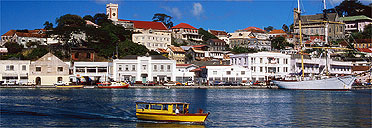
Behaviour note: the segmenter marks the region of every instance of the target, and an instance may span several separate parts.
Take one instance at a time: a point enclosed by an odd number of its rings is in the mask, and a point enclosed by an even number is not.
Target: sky
[[[90,15],[94,16],[97,13],[106,13],[106,4],[111,3],[119,4],[118,15],[119,19],[150,21],[155,13],[164,13],[173,17],[174,26],[180,23],[187,23],[197,28],[203,28],[206,30],[210,29],[215,30],[223,30],[229,32],[234,32],[235,30],[242,29],[252,26],[262,28],[272,26],[276,29],[281,29],[283,24],[289,25],[293,23],[293,8],[297,8],[297,0],[186,0],[111,0],[77,0],[79,1],[68,0],[0,0],[1,13],[0,17],[1,35],[10,30],[33,29],[37,29],[44,28],[43,24],[47,21],[55,23],[56,18],[68,14],[73,14],[81,16]],[[309,15],[321,13],[323,8],[322,0],[305,0],[301,2],[301,7],[303,11],[303,15]],[[332,0],[327,2],[327,8],[332,8],[338,5],[343,0]],[[368,0],[362,0],[361,2],[366,5],[372,3]]]

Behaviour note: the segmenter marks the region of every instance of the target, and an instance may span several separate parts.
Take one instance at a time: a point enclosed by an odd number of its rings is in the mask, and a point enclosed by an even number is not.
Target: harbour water
[[[289,90],[267,89],[21,89],[8,88],[0,90],[1,95],[0,100],[1,111],[0,122],[0,127],[365,127],[367,128],[372,127],[371,100],[372,95],[371,90],[326,91]],[[135,116],[135,101],[149,101],[174,101],[187,102],[191,103],[190,108],[190,112],[195,112],[200,108],[211,113],[205,124],[173,123],[168,123],[145,121],[137,120]]]

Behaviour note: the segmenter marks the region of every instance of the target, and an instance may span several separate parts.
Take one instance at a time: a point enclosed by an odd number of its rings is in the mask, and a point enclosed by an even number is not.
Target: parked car
[[[170,81],[166,83],[164,83],[164,86],[178,86],[183,85],[179,82],[175,81]]]
[[[188,83],[187,81],[185,85],[190,86],[194,86],[196,84],[192,81],[188,81]]]
[[[53,84],[56,86],[65,86],[67,84],[62,81],[57,81],[59,82]]]
[[[252,84],[252,82],[245,82],[240,84],[243,86],[251,86]]]
[[[232,82],[232,86],[240,86],[241,84],[242,83],[235,81],[237,82]]]

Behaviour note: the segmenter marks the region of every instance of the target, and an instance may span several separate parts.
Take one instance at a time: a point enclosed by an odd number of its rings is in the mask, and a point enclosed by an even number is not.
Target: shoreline
[[[134,85],[136,86],[129,86],[129,89],[279,89],[278,86],[274,85],[270,86],[157,86],[145,86],[139,85],[141,86]],[[53,89],[53,88],[58,89],[54,86],[50,86],[50,85],[48,86],[0,86],[0,88],[21,88],[34,89],[38,88]],[[372,89],[372,87],[364,86],[353,86],[351,90],[368,89]],[[81,89],[93,89],[91,88],[78,88]],[[93,88],[96,89],[98,88]]]

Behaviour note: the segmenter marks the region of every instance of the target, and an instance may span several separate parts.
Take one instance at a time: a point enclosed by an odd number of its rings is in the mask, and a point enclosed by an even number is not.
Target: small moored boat
[[[56,88],[64,88],[68,89],[75,88],[83,88],[83,85],[57,85]]]
[[[140,101],[142,102],[136,102],[136,115],[138,119],[145,120],[157,121],[174,122],[185,122],[200,123],[204,123],[209,113],[205,113],[204,114],[202,110],[199,110],[199,113],[190,113],[188,112],[189,108],[189,103],[177,102],[144,102]]]
[[[111,83],[96,83],[98,84],[98,88],[129,88],[129,84],[122,82],[113,82]]]

